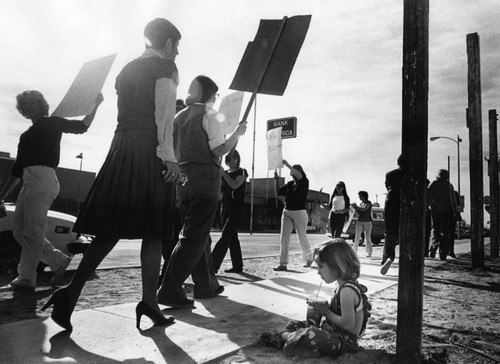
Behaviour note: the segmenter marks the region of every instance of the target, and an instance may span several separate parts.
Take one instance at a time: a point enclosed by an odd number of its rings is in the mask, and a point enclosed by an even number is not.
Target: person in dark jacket
[[[387,191],[384,209],[385,231],[385,239],[383,251],[381,274],[385,275],[394,261],[395,259],[395,248],[399,240],[400,206],[400,196],[402,176],[402,170],[404,163],[403,155],[400,155],[397,160],[398,168],[397,168],[386,173],[385,184]]]
[[[439,255],[441,260],[445,260],[450,250],[451,237],[450,232],[450,223],[457,212],[457,205],[455,191],[452,184],[449,181],[449,172],[444,169],[440,169],[437,174],[436,179],[429,186],[427,192],[427,200],[431,210],[432,228],[431,246],[429,254],[431,258],[434,258],[439,248]]]

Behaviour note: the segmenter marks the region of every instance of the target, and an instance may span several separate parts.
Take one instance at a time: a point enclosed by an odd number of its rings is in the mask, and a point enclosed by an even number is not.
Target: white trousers
[[[357,221],[356,224],[355,230],[354,249],[357,253],[360,237],[361,239],[361,235],[364,231],[365,238],[366,250],[367,255],[371,256],[372,254],[372,243],[371,239],[372,223],[371,221],[367,222],[361,222]]]
[[[284,209],[282,215],[280,241],[280,264],[287,265],[288,261],[290,237],[294,227],[302,250],[302,256],[304,261],[313,260],[313,251],[306,235],[306,230],[308,219],[307,210],[288,210]]]
[[[14,228],[13,233],[16,240],[21,246],[22,250],[18,269],[19,279],[27,279],[36,285],[36,269],[40,260],[51,267],[52,271],[58,269],[68,258],[65,254],[54,248],[52,244],[45,238],[45,227],[48,211],[52,203],[59,193],[59,183],[54,169],[46,166],[30,166],[23,169],[23,186],[17,199],[14,220]]]

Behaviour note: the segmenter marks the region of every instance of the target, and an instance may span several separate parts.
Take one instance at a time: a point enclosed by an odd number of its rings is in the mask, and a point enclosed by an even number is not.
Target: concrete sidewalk
[[[175,315],[176,322],[168,327],[152,327],[149,319],[143,315],[140,332],[135,327],[135,304],[125,304],[75,312],[72,317],[74,331],[69,334],[63,330],[50,319],[50,310],[39,314],[39,318],[1,325],[0,336],[0,358],[3,363],[124,363],[201,363],[210,361],[252,344],[258,340],[259,333],[281,327],[290,319],[304,319],[306,310],[306,297],[317,295],[320,279],[315,268],[310,272],[227,287],[223,295],[216,298],[196,301],[195,308],[190,310],[163,309],[164,313]],[[380,276],[380,260],[361,258],[362,268],[361,282],[367,286],[369,295],[397,284],[397,264],[393,265],[386,276]],[[331,296],[332,285],[323,284],[319,294],[326,297]],[[458,244],[457,253],[465,252],[469,246],[465,244]],[[426,264],[440,264],[437,260],[426,260]]]

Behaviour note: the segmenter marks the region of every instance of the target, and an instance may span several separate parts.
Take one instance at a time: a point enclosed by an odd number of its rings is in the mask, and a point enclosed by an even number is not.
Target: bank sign
[[[267,131],[280,127],[282,127],[281,135],[282,139],[291,138],[295,138],[296,134],[297,118],[295,117],[286,117],[288,118],[273,119],[267,121]]]

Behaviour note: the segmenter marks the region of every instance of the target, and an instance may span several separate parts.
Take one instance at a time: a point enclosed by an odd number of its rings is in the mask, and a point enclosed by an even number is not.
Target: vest
[[[177,114],[174,124],[174,152],[179,165],[192,163],[203,164],[213,164],[218,165],[219,158],[211,152],[208,141],[208,136],[203,126],[203,120],[206,113],[205,104],[194,104],[183,110]]]

